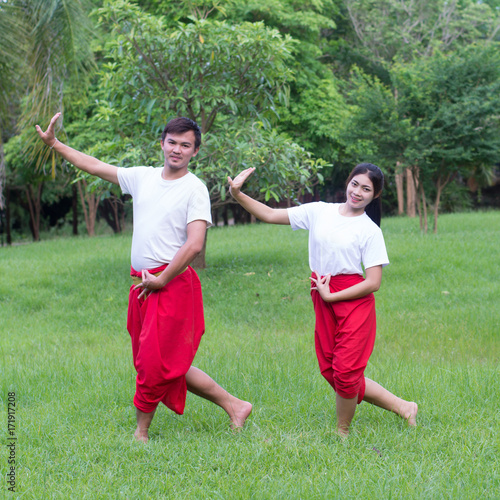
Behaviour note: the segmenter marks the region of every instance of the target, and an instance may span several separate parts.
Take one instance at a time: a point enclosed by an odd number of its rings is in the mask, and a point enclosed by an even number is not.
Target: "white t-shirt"
[[[131,253],[131,263],[134,270],[152,269],[171,262],[178,250],[187,241],[187,224],[196,220],[204,220],[211,226],[211,211],[209,194],[206,185],[191,172],[176,180],[164,180],[161,175],[164,168],[144,167],[118,168],[118,180],[123,193],[132,195],[133,201],[133,233]]]
[[[379,265],[386,266],[389,262],[382,231],[364,212],[361,216],[349,217],[342,216],[339,212],[340,204],[336,204],[321,202],[314,202],[287,209],[292,230],[303,229],[309,230],[309,264],[312,271],[317,271],[320,275],[357,274],[363,275],[362,265],[367,268]]]

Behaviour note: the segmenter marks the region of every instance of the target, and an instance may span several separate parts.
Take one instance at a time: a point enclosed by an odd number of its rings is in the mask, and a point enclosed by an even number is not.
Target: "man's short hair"
[[[163,130],[161,138],[162,142],[164,141],[167,134],[182,134],[189,131],[193,131],[195,136],[195,150],[199,148],[201,144],[201,140],[202,136],[200,128],[196,122],[188,118],[184,117],[178,117],[169,121]]]

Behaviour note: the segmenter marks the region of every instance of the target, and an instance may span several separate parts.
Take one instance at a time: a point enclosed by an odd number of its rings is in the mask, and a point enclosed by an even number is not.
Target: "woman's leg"
[[[343,398],[338,394],[336,394],[336,403],[337,425],[337,431],[340,436],[346,437],[349,433],[349,428],[355,412],[357,404],[358,396],[350,399]]]
[[[416,420],[418,409],[417,403],[407,401],[400,398],[391,393],[380,385],[372,380],[365,377],[365,392],[363,400],[374,405],[395,413],[406,420],[410,426],[416,426]]]

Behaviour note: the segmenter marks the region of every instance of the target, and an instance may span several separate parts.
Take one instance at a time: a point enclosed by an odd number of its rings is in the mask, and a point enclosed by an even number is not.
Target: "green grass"
[[[209,499],[500,498],[499,334],[500,330],[500,212],[442,215],[439,235],[421,235],[416,220],[394,218],[382,221],[391,263],[385,271],[381,290],[377,292],[378,338],[366,374],[396,394],[419,403],[419,427],[412,430],[394,415],[364,403],[358,407],[348,441],[336,439],[334,394],[319,373],[313,347],[314,318],[308,290],[307,232],[261,225],[211,229],[208,241],[208,269],[199,273],[203,284],[207,330],[194,363],[231,392],[254,403],[254,411],[243,432],[233,435],[223,410],[190,394],[182,418],[161,407],[154,418],[148,445],[134,443],[135,413],[132,404],[135,378],[126,323],[130,235],[60,239],[0,249],[0,379],[3,421],[2,446],[7,444],[7,393],[16,392],[16,494],[7,491],[7,448],[0,456],[2,479],[0,498],[170,498]]]

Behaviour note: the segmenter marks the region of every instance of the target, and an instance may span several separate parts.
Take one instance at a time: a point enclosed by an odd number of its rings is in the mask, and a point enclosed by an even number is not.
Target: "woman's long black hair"
[[[365,209],[366,214],[380,227],[381,219],[381,200],[380,196],[383,189],[384,181],[384,176],[380,168],[373,164],[369,163],[362,163],[355,166],[351,172],[346,182],[346,187],[354,176],[362,174],[367,174],[373,184],[374,192],[374,198],[368,206]]]

